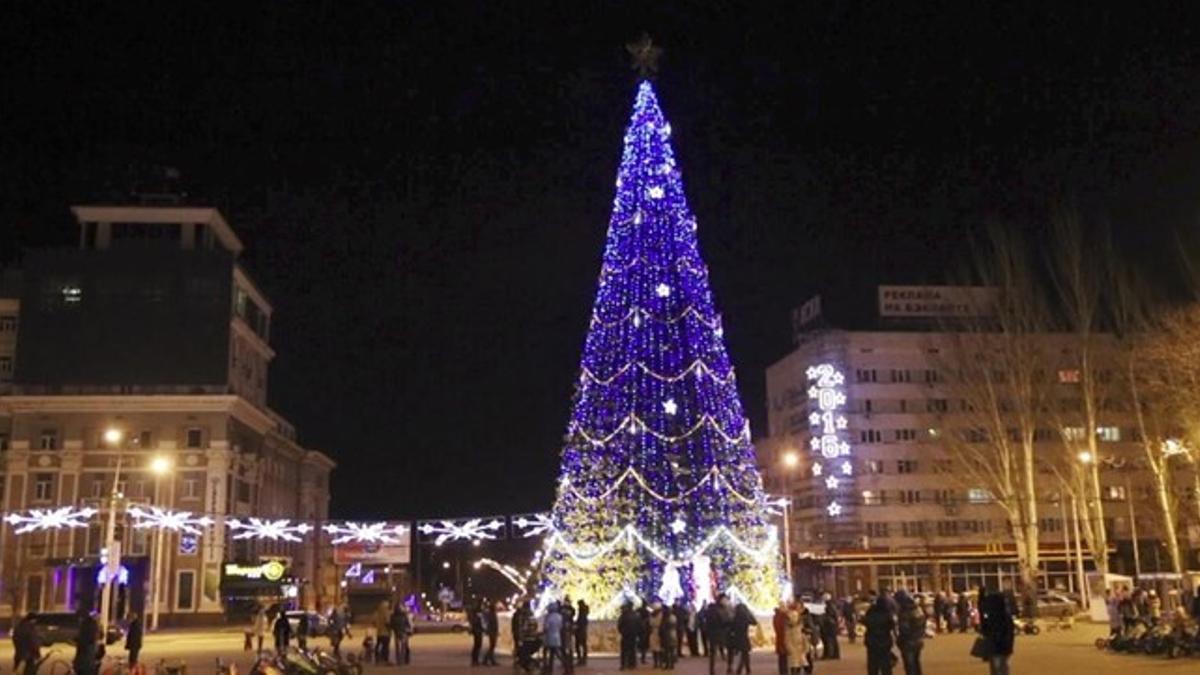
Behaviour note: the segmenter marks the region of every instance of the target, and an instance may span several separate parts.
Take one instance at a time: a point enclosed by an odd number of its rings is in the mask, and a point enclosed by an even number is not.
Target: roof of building
[[[216,208],[207,207],[120,205],[75,205],[70,208],[79,222],[170,223],[199,223],[207,225],[225,248],[236,255],[240,254],[244,246],[233,230]]]

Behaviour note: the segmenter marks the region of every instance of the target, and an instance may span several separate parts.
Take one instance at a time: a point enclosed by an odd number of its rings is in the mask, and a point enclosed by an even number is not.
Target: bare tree
[[[1047,360],[1041,338],[1048,323],[1044,296],[1033,273],[1029,252],[1021,239],[1006,229],[990,228],[986,241],[974,247],[972,278],[995,291],[990,307],[977,307],[972,316],[948,327],[950,348],[939,354],[940,368],[947,372],[947,391],[961,407],[962,428],[941,430],[938,436],[946,456],[954,463],[959,476],[973,488],[986,489],[1006,516],[1016,543],[1018,565],[1027,604],[1036,592],[1040,563],[1035,452],[1039,423],[1044,421],[1048,393]]]

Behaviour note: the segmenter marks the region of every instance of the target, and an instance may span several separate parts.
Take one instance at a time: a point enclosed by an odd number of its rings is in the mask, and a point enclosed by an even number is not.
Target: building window
[[[192,610],[194,606],[195,574],[194,570],[179,570],[177,580],[176,608],[180,610]]]
[[[920,537],[924,536],[925,530],[925,523],[922,521],[907,521],[902,523],[902,531],[904,537]]]
[[[911,382],[911,373],[909,370],[897,369],[891,369],[891,383],[906,383]]]
[[[937,383],[941,381],[940,373],[934,369],[926,369],[924,372],[924,381],[929,384]]]
[[[1043,428],[1036,428],[1033,432],[1033,442],[1050,442],[1059,440],[1059,436],[1053,429]]]
[[[0,356],[0,378],[7,379],[11,376],[13,363],[11,356]]]
[[[877,382],[877,378],[876,371],[873,369],[856,369],[856,381],[860,383]]]
[[[102,498],[104,495],[104,488],[105,482],[101,479],[94,479],[91,484],[92,488],[91,493],[93,498]]]
[[[916,460],[897,460],[897,473],[902,474],[907,474],[916,473],[918,464]]]
[[[948,408],[947,400],[943,398],[936,399],[926,399],[926,406],[927,412],[936,413],[943,413],[947,412]]]
[[[966,532],[972,534],[987,534],[992,532],[992,521],[988,520],[966,520],[962,522],[962,529]]]
[[[869,459],[864,462],[867,474],[883,474],[884,472],[883,460],[873,460]]]
[[[880,538],[889,538],[889,523],[885,522],[866,522],[866,532],[869,537]]]
[[[1039,528],[1042,533],[1056,533],[1062,531],[1062,520],[1058,518],[1043,518],[1039,520]]]
[[[1069,426],[1062,429],[1063,438],[1068,441],[1081,441],[1086,439],[1086,432],[1084,427],[1076,426]]]
[[[946,459],[933,459],[933,473],[938,474],[947,474],[953,472],[953,461]]]
[[[877,491],[865,490],[862,492],[863,504],[866,505],[883,505],[883,491]]]
[[[942,505],[953,505],[957,503],[957,496],[955,490],[951,489],[943,489],[935,491],[935,502]]]
[[[45,429],[41,431],[39,443],[39,448],[45,450],[52,450],[57,449],[58,446],[57,431],[53,429]]]
[[[54,500],[53,479],[53,474],[36,474],[35,477],[33,501],[40,502],[48,502]]]
[[[1102,489],[1102,492],[1104,499],[1112,501],[1125,501],[1127,497],[1126,487],[1122,485],[1116,485],[1114,486],[1107,486]]]
[[[1062,369],[1058,371],[1058,382],[1064,384],[1077,384],[1081,382],[1081,371],[1078,369]]]
[[[970,488],[967,492],[967,502],[974,504],[982,504],[991,503],[993,500],[990,491],[980,488]]]
[[[921,501],[921,495],[919,490],[900,490],[899,495],[900,503],[907,504],[919,504]]]
[[[9,333],[16,332],[17,328],[17,317],[12,315],[0,315],[0,333]]]
[[[958,521],[948,520],[950,521],[937,521],[937,535],[943,537],[951,537],[958,536],[959,532],[959,525]]]
[[[200,481],[194,478],[188,478],[183,481],[183,487],[181,499],[186,500],[198,500],[200,497],[200,489],[199,487]]]
[[[1110,442],[1119,442],[1121,438],[1120,428],[1113,426],[1102,426],[1097,428],[1097,436],[1101,441]]]
[[[875,429],[865,429],[860,432],[860,439],[862,443],[878,443],[882,442],[882,431]]]
[[[152,433],[147,430],[142,430],[134,440],[134,443],[137,447],[145,449],[152,447]]]
[[[978,428],[972,428],[964,431],[964,440],[969,443],[979,444],[987,442],[988,434],[986,430]]]
[[[0,451],[7,450],[9,449],[9,438],[7,434],[0,433]]]
[[[202,429],[195,427],[186,429],[186,438],[185,447],[190,448],[203,448],[203,436]]]
[[[896,441],[901,442],[913,442],[917,440],[917,435],[918,433],[916,429],[897,429],[895,432]]]

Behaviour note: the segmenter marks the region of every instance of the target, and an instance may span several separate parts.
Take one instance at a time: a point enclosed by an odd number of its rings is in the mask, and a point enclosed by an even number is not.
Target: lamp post
[[[784,499],[782,504],[783,512],[785,566],[788,582],[793,584],[790,538],[791,478],[790,473],[800,465],[800,459],[798,453],[792,449],[783,454],[782,461],[784,467],[789,477],[785,482],[788,494]]]
[[[119,446],[124,437],[123,431],[117,428],[109,427],[103,434],[103,441],[108,447],[115,448],[118,452],[106,523],[105,540],[106,563],[109,568],[104,576],[104,582],[102,590],[99,627],[101,635],[106,635],[109,622],[109,616],[112,605],[113,579],[119,575],[112,568],[119,568],[119,559],[117,555],[115,538],[116,514],[118,502],[122,495],[118,489],[120,476],[122,457]],[[115,557],[117,565],[113,564]]]
[[[151,605],[150,630],[156,631],[159,625],[159,614],[162,595],[163,542],[166,536],[164,529],[162,526],[155,528],[153,568],[151,590]],[[161,507],[160,490],[160,478],[171,471],[171,461],[166,456],[157,456],[150,462],[150,468],[155,478],[155,505]]]

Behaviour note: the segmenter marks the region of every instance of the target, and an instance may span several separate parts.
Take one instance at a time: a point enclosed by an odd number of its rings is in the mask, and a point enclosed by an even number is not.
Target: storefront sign
[[[271,560],[258,565],[245,565],[234,563],[225,563],[224,568],[224,577],[229,578],[273,581],[276,582],[283,578],[286,572],[286,567],[283,562],[276,560]]]

